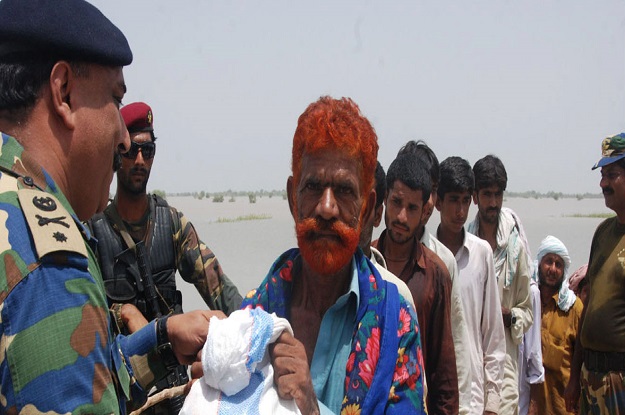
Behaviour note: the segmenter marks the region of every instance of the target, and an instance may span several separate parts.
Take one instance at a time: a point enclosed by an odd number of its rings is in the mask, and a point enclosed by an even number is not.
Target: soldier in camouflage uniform
[[[129,336],[112,336],[104,285],[93,250],[95,240],[81,223],[101,208],[108,195],[115,151],[120,147],[124,151],[130,147],[129,137],[118,111],[125,89],[122,67],[132,62],[132,54],[124,35],[93,6],[81,0],[40,1],[34,0],[1,0],[0,6],[0,232],[0,413],[124,413],[127,399],[143,402],[146,391],[172,367],[193,362],[205,341],[210,317],[222,312],[199,311],[155,320]]]
[[[117,192],[114,199],[102,213],[96,214],[89,222],[98,242],[97,254],[100,260],[110,304],[132,302],[150,319],[154,313],[145,301],[134,255],[126,255],[126,250],[142,240],[147,250],[150,267],[157,290],[161,313],[181,312],[182,306],[181,292],[176,290],[175,274],[177,270],[185,281],[194,284],[209,308],[229,314],[239,308],[242,298],[237,289],[224,273],[215,255],[199,238],[192,224],[183,214],[157,195],[147,193],[146,188],[156,152],[155,136],[153,128],[153,113],[150,107],[141,101],[123,106],[121,112],[131,137],[131,150],[122,155],[120,168],[117,172]]]
[[[237,289],[224,273],[215,255],[199,238],[193,226],[182,213],[167,204],[163,198],[145,191],[156,152],[153,112],[148,104],[141,102],[136,102],[124,106],[120,111],[130,135],[131,149],[122,155],[120,167],[117,171],[117,192],[114,199],[106,208],[104,212],[96,214],[90,221],[90,227],[98,241],[97,254],[100,264],[111,311],[117,316],[114,328],[125,332],[124,321],[120,318],[122,303],[133,303],[147,319],[169,314],[182,312],[182,294],[176,288],[176,270],[186,282],[193,283],[209,308],[229,314],[240,307],[242,298]],[[151,280],[145,275],[141,275],[136,253],[137,242],[145,245],[145,259],[152,277],[156,302],[149,300]],[[173,387],[186,381],[186,368],[182,366],[157,385],[157,390]],[[156,413],[177,413],[182,406],[182,398],[177,398],[157,406]]]
[[[625,132],[605,138],[602,142],[602,157],[591,169],[601,168],[601,178],[600,183],[606,207],[614,211],[617,215],[607,219],[598,226],[592,240],[586,278],[590,288],[584,303],[584,309],[579,323],[580,331],[576,341],[569,382],[564,394],[567,410],[572,411],[579,405],[581,414],[625,414],[625,152]]]

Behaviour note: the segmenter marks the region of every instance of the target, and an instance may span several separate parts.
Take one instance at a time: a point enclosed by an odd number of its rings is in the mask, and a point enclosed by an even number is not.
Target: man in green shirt
[[[616,216],[605,220],[598,226],[592,241],[588,269],[586,278],[590,288],[581,319],[581,331],[577,341],[582,347],[575,347],[575,355],[571,370],[571,377],[564,396],[569,411],[580,405],[580,413],[605,414],[622,413],[625,409],[625,246],[625,132],[603,139],[602,146],[602,157],[592,169],[601,168],[601,179],[600,183],[606,206],[615,212]]]

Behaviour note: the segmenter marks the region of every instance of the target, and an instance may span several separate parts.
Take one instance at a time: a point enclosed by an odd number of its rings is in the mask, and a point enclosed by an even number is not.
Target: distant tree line
[[[286,201],[286,190],[266,190],[262,189],[258,191],[234,191],[229,189],[225,191],[220,192],[198,191],[200,192],[189,192],[167,193],[168,196],[185,197],[193,197],[199,200],[206,199],[212,199],[212,202],[217,203],[221,203],[227,200],[230,202],[235,202],[237,197],[248,197],[249,203],[256,203],[257,198],[261,198],[266,197],[270,198],[275,197],[280,197]],[[153,193],[162,192],[163,194],[166,192],[160,191],[153,191]]]
[[[199,200],[206,199],[210,199],[216,203],[221,203],[227,200],[230,202],[235,202],[237,197],[248,197],[249,203],[256,203],[258,198],[269,197],[267,198],[280,197],[285,200],[287,197],[286,190],[266,190],[262,189],[258,191],[234,191],[230,189],[225,191],[219,192],[199,191],[201,192],[189,192],[167,193],[162,190],[155,190],[151,192],[166,199],[167,196],[186,197],[193,197]],[[564,199],[575,199],[579,200],[586,199],[602,198],[602,193],[579,193],[573,194],[553,191],[541,192],[530,190],[531,191],[518,192],[506,191],[503,196],[513,198],[532,198],[536,199],[545,198],[551,198],[555,200]]]
[[[574,198],[578,200],[587,199],[600,198],[604,197],[599,193],[583,193],[571,194],[559,192],[551,191],[545,193],[539,192],[532,190],[533,191],[517,192],[512,192],[506,191],[504,194],[505,197],[520,198],[532,198],[536,199],[543,198],[553,198],[554,200],[558,200],[562,198],[566,199],[570,199]]]

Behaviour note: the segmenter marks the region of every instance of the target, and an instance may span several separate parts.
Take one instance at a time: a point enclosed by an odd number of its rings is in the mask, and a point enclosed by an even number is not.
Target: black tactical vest
[[[155,313],[146,302],[145,293],[145,283],[142,279],[134,250],[128,248],[121,235],[111,213],[115,206],[111,204],[101,213],[95,215],[91,220],[91,227],[95,237],[98,241],[97,252],[109,303],[132,303],[150,320],[155,317]],[[150,195],[149,202],[151,219],[148,224],[147,234],[150,240],[146,242],[147,264],[152,274],[153,280],[159,294],[159,305],[161,314],[167,314],[171,311],[177,313],[182,312],[182,295],[176,288],[175,276],[176,272],[176,265],[173,235],[180,230],[180,223],[176,214],[169,206],[165,200],[155,195]]]

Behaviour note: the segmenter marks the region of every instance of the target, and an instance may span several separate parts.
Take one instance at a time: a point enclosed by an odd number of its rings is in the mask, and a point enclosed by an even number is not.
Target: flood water
[[[239,197],[232,203],[226,197],[223,203],[215,203],[210,199],[199,200],[192,197],[178,197],[168,196],[168,202],[184,213],[194,225],[200,237],[215,253],[225,272],[235,283],[243,295],[261,282],[274,260],[284,251],[296,246],[293,221],[286,200],[279,196],[258,198],[256,203],[250,204],[248,197]],[[573,271],[587,262],[592,235],[603,218],[578,217],[574,215],[609,214],[613,212],[606,207],[602,198],[580,200],[565,198],[558,199],[506,198],[503,204],[517,212],[523,223],[534,257],[542,239],[548,235],[556,236],[564,242],[570,253]],[[195,288],[178,277],[178,287],[182,291],[185,311],[207,308]],[[231,222],[218,222],[220,218],[231,220],[248,215],[266,216],[270,219],[243,220]],[[430,231],[434,232],[439,222],[439,213],[435,211],[427,226]],[[475,216],[477,209],[473,204],[469,215],[469,221]],[[374,239],[382,231],[383,225],[374,232]]]

